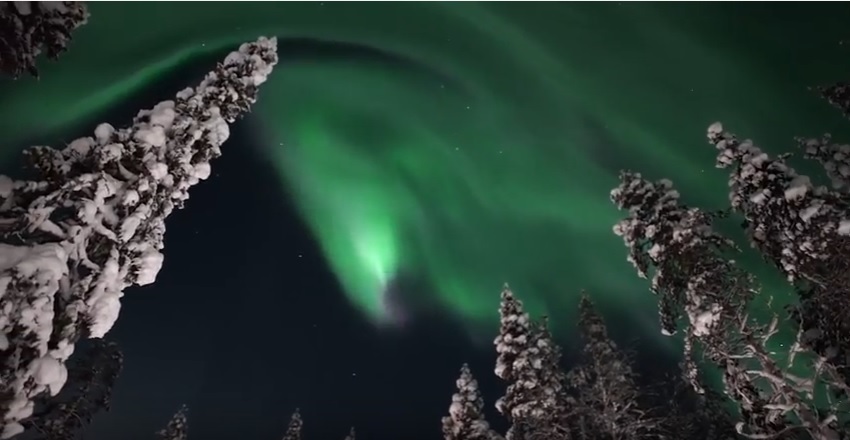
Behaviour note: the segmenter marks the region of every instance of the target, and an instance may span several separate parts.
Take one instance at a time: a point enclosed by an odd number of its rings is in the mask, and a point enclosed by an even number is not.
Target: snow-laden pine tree
[[[662,324],[669,335],[674,329],[679,316],[686,315],[685,359],[693,359],[694,348],[699,347],[708,359],[723,370],[726,393],[741,406],[741,420],[735,425],[738,432],[748,438],[775,438],[803,431],[816,440],[840,439],[834,421],[843,410],[835,405],[819,409],[817,391],[826,390],[828,395],[844,388],[833,371],[816,355],[811,377],[799,377],[788,371],[798,354],[814,355],[797,344],[792,347],[787,365],[780,363],[766,345],[777,332],[778,320],[775,316],[768,325],[761,325],[749,317],[747,307],[757,291],[753,278],[723,256],[722,252],[734,248],[733,244],[713,231],[710,214],[679,204],[679,196],[668,179],[653,183],[642,179],[638,173],[622,172],[620,186],[612,191],[611,198],[618,208],[628,210],[629,215],[615,226],[614,232],[623,238],[639,275],[647,277],[652,268],[651,290],[657,295],[662,306]],[[696,371],[687,371],[687,377],[694,383],[697,376]],[[698,363],[689,361],[688,368],[694,368]]]
[[[845,81],[841,81],[827,86],[821,86],[815,87],[815,89],[823,99],[827,100],[832,105],[841,111],[845,117],[850,117],[850,83]],[[838,159],[839,161],[843,161],[845,159]]]
[[[478,385],[467,364],[463,364],[458,378],[456,382],[457,391],[452,397],[452,402],[449,409],[449,415],[442,419],[442,431],[444,440],[496,440],[502,437],[491,430],[484,414],[484,402],[479,390]]]
[[[165,428],[157,432],[157,437],[161,440],[188,440],[188,417],[187,419],[188,408],[184,405],[172,416]]]
[[[174,100],[158,103],[153,109],[140,111],[128,128],[116,129],[107,123],[97,126],[93,137],[82,137],[60,150],[38,146],[27,151],[40,180],[16,181],[0,175],[0,376],[0,438],[7,438],[22,431],[21,421],[33,412],[33,398],[43,393],[57,394],[68,376],[64,365],[80,337],[104,337],[118,317],[121,297],[126,286],[152,284],[161,266],[165,218],[186,201],[189,188],[210,176],[210,161],[221,154],[220,147],[230,134],[228,125],[245,113],[256,100],[258,87],[264,82],[277,62],[276,40],[262,38],[229,54],[198,86],[181,90]]]
[[[353,427],[351,427],[349,432],[347,436],[346,436],[344,440],[356,440],[356,435],[355,428]]]
[[[574,413],[576,405],[575,399],[568,395],[566,385],[566,375],[561,366],[561,349],[557,344],[549,330],[548,317],[542,316],[540,320],[532,325],[531,342],[531,353],[537,360],[532,363],[536,375],[535,406],[542,408],[543,416],[535,418],[536,423],[535,436],[527,437],[531,439],[542,438],[540,439],[565,440],[570,438],[569,417]]]
[[[531,324],[528,314],[524,312],[523,306],[520,300],[515,297],[509,286],[505,284],[502,291],[499,311],[500,317],[500,331],[494,342],[498,356],[496,361],[495,374],[504,380],[511,381],[516,379],[514,364],[518,358],[524,355],[529,345],[529,336],[531,332]]]
[[[496,406],[512,425],[506,436],[506,440],[555,440],[568,438],[565,417],[568,407],[567,398],[562,385],[564,376],[558,364],[560,354],[545,325],[533,325],[524,311],[521,301],[515,297],[509,287],[505,285],[501,294],[500,313],[500,333],[494,341],[498,355],[495,374],[508,383],[505,395],[497,401]]]
[[[0,73],[16,78],[25,73],[38,77],[36,65],[37,57],[44,52],[49,59],[55,59],[66,50],[73,31],[87,22],[88,16],[87,8],[83,2],[69,1],[38,1],[1,1],[0,6]]]
[[[109,410],[113,387],[123,366],[123,355],[117,344],[100,339],[93,339],[83,356],[75,356],[70,364],[68,383],[59,395],[49,401],[24,423],[27,428],[31,428],[46,440],[70,440],[81,438],[83,428],[91,422],[93,416],[100,411]]]
[[[731,207],[743,216],[751,244],[768,260],[774,263],[800,293],[800,307],[792,314],[803,330],[803,343],[831,363],[850,385],[850,195],[847,191],[850,174],[850,145],[832,144],[829,134],[820,139],[797,139],[807,158],[814,159],[822,164],[833,183],[833,189],[813,184],[807,176],[801,175],[786,163],[787,154],[772,159],[749,140],[740,141],[736,136],[724,130],[719,122],[708,128],[708,139],[718,150],[717,167],[731,169],[729,182]],[[822,89],[828,100],[839,105],[847,99],[841,86]]]
[[[300,414],[300,410],[296,409],[293,414],[292,414],[285,433],[282,440],[301,440],[301,433],[303,426],[303,421]]]
[[[607,328],[603,319],[596,310],[588,295],[582,292],[579,307],[579,331],[584,342],[583,353],[583,362],[568,373],[568,380],[578,402],[577,408],[581,410],[577,415],[581,422],[581,436],[587,440],[632,440],[659,437],[660,420],[650,415],[643,405],[642,393],[637,382],[637,374],[632,370],[631,360],[608,335]]]

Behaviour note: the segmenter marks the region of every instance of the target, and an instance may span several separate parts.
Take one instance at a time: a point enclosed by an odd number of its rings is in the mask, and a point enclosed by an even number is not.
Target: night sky
[[[579,291],[586,288],[609,321],[616,340],[640,351],[638,370],[657,375],[676,366],[676,342],[660,337],[653,297],[625,260],[626,250],[610,230],[619,215],[607,198],[621,168],[636,168],[652,178],[671,177],[687,201],[712,209],[726,206],[725,175],[713,168],[715,153],[705,140],[705,128],[715,120],[774,154],[793,148],[793,137],[833,133],[837,139],[850,139],[850,125],[805,87],[845,79],[850,72],[850,8],[846,4],[684,3],[677,4],[587,3],[207,3],[90,3],[91,18],[58,62],[41,64],[41,80],[0,81],[0,129],[5,141],[0,158],[4,172],[16,174],[22,147],[38,143],[56,146],[91,132],[99,121],[125,126],[135,113],[195,82],[238,43],[264,35],[279,37],[280,62],[250,116],[236,124],[210,179],[194,188],[186,209],[169,218],[163,269],[154,285],[126,291],[121,317],[108,338],[121,343],[126,366],[116,388],[112,413],[98,416],[86,439],[149,439],[181,404],[188,404],[193,440],[280,438],[293,408],[303,410],[306,439],[341,439],[354,424],[361,439],[438,439],[440,417],[446,413],[459,367],[468,361],[483,386],[490,409],[501,390],[492,373],[499,290],[506,280],[535,314],[549,314],[570,365],[576,346],[574,324]],[[782,304],[786,286],[750,252],[742,258]]]

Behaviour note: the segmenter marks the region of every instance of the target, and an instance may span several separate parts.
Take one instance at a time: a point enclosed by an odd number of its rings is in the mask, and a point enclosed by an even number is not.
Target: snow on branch
[[[187,418],[188,408],[184,405],[172,416],[165,428],[157,432],[157,437],[161,440],[188,440],[188,416]]]
[[[586,293],[582,293],[579,305],[579,332],[584,343],[583,350],[583,362],[571,370],[567,375],[568,382],[575,395],[577,403],[575,416],[582,419],[581,425],[587,431],[594,433],[594,438],[629,439],[650,438],[660,430],[661,419],[650,415],[643,405],[643,401],[631,360],[626,352],[621,351],[613,340],[609,337],[606,324]]]
[[[611,192],[612,200],[619,208],[628,210],[628,216],[614,227],[615,233],[623,238],[639,274],[645,276],[653,267],[652,290],[658,296],[664,330],[674,329],[679,316],[687,316],[685,342],[686,360],[692,360],[694,345],[699,343],[706,358],[725,371],[724,380],[726,393],[741,405],[742,420],[738,428],[739,433],[750,438],[776,438],[787,430],[796,429],[806,431],[814,440],[838,439],[833,421],[837,411],[834,406],[822,411],[816,406],[813,385],[818,378],[801,379],[792,375],[789,368],[781,367],[767,347],[767,343],[777,330],[776,317],[767,327],[758,324],[747,315],[748,304],[757,292],[753,277],[738,269],[734,261],[726,259],[721,252],[734,247],[730,241],[712,231],[710,215],[678,203],[679,196],[669,181],[649,182],[636,173],[624,172],[621,176],[621,184]],[[693,381],[697,376],[696,371],[685,371],[686,378]],[[796,346],[797,353],[812,354],[802,347]],[[696,369],[697,362],[685,362],[687,368]],[[828,392],[839,391],[827,382]]]
[[[162,252],[166,217],[187,200],[189,188],[210,176],[210,161],[221,154],[220,148],[229,135],[229,124],[246,113],[257,99],[257,91],[277,62],[276,39],[261,38],[232,52],[197,86],[181,90],[174,100],[161,102],[149,110],[140,111],[129,128],[116,129],[105,123],[96,127],[94,136],[77,139],[61,150],[36,146],[26,152],[41,180],[15,181],[0,175],[0,365],[0,438],[7,438],[23,430],[20,421],[31,416],[34,398],[45,392],[58,393],[67,375],[64,364],[80,337],[103,337],[117,320],[124,288],[153,283],[164,261]]]
[[[833,188],[839,190],[846,192],[850,189],[850,145],[833,143],[831,135],[827,133],[819,139],[813,138],[807,139],[799,137],[795,139],[799,147],[804,153],[804,158],[815,160],[822,165],[831,181]]]
[[[849,206],[843,198],[821,186],[814,186],[807,176],[801,175],[785,163],[786,155],[772,159],[749,140],[739,141],[735,135],[725,131],[720,123],[715,123],[708,128],[708,139],[718,149],[717,166],[721,168],[732,167],[729,182],[731,207],[745,216],[750,243],[767,258],[775,262],[791,282],[800,276],[810,276],[804,269],[828,258],[831,253],[830,247],[835,245],[842,235],[850,235]],[[821,146],[812,146],[814,155],[819,155]]]
[[[731,288],[737,288],[738,278],[728,276],[732,271],[729,262],[712,256],[719,252],[736,248],[733,242],[714,232],[711,226],[713,215],[694,208],[689,208],[679,203],[679,194],[666,179],[653,183],[643,179],[639,173],[622,172],[621,185],[611,191],[611,198],[617,207],[628,211],[629,215],[614,226],[615,235],[621,236],[629,251],[628,260],[636,267],[639,277],[646,278],[653,267],[651,289],[658,296],[662,333],[669,335],[675,334],[677,323],[683,312],[687,313],[692,330],[698,335],[709,335],[722,320],[723,315],[734,314],[739,302],[746,302],[751,294],[747,289],[736,289],[742,296],[732,301],[727,296]],[[713,282],[717,289],[704,289]],[[707,296],[699,296],[702,291]]]
[[[564,425],[571,403],[563,385],[565,377],[559,366],[561,354],[548,329],[545,317],[538,323],[532,323],[521,302],[505,283],[501,296],[500,311],[500,332],[494,342],[498,356],[496,364],[496,374],[508,383],[505,394],[496,401],[496,409],[511,422],[511,427],[505,436],[506,440],[537,439],[562,440],[569,437]]]
[[[463,364],[460,375],[456,382],[457,391],[452,397],[452,402],[449,409],[449,415],[442,419],[442,430],[444,440],[498,440],[502,437],[491,430],[484,414],[484,402],[478,387],[478,383],[473,376],[467,364]]]
[[[56,1],[43,2],[27,1],[1,1],[0,6],[0,71],[15,78],[26,72],[37,77],[36,58],[44,52],[49,59],[55,59],[66,50],[73,31],[87,22],[89,16],[85,3],[73,1],[60,2]]]
[[[109,409],[113,387],[123,367],[123,356],[117,344],[100,339],[91,341],[90,346],[82,356],[78,355],[72,360],[68,375],[68,382],[57,397],[49,401],[45,407],[26,422],[27,429],[33,429],[42,437],[49,439],[77,439],[96,413]]]
[[[849,83],[841,81],[828,86],[819,86],[814,89],[827,101],[832,105],[837,108],[843,113],[845,117],[850,117],[850,85]]]
[[[292,415],[288,424],[287,429],[284,435],[283,440],[301,440],[302,436],[303,422],[300,412],[300,410],[296,408]]]
[[[850,384],[850,334],[846,324],[850,316],[850,201],[846,192],[813,185],[807,176],[800,175],[784,162],[787,155],[771,158],[748,140],[739,141],[736,136],[724,130],[719,122],[708,128],[708,139],[718,150],[718,167],[731,169],[729,183],[732,208],[744,217],[747,234],[752,245],[769,261],[773,262],[796,287],[800,297],[800,305],[791,314],[804,331],[804,344],[833,363],[845,377],[846,383]],[[836,188],[845,189],[847,182],[850,146],[832,144],[827,136],[821,139],[797,140],[807,156],[821,162]]]

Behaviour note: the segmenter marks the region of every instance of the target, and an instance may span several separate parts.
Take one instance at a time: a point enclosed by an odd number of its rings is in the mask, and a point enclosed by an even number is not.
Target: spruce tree
[[[500,333],[495,342],[498,355],[496,369],[496,374],[508,383],[505,395],[497,401],[496,407],[512,424],[506,436],[507,440],[559,439],[568,437],[563,418],[567,404],[562,385],[563,374],[558,366],[559,350],[552,339],[544,323],[540,325],[532,325],[519,300],[515,297],[506,284],[501,294],[500,315]]]
[[[503,380],[512,381],[516,379],[514,365],[520,357],[524,356],[528,348],[531,329],[528,315],[523,310],[523,305],[513,294],[509,286],[505,284],[501,293],[501,299],[499,311],[500,317],[500,331],[494,342],[498,356],[496,363],[495,374]]]
[[[536,438],[542,438],[556,440],[569,439],[569,416],[575,412],[576,400],[567,394],[566,375],[561,366],[561,349],[555,341],[549,329],[548,317],[544,316],[532,326],[531,346],[536,352],[535,372],[538,386],[535,390],[535,405],[541,408],[542,415],[536,418]]]
[[[70,366],[68,383],[56,397],[48,400],[45,405],[25,421],[24,425],[38,433],[39,437],[48,440],[71,440],[81,438],[85,426],[89,424],[96,413],[110,408],[110,401],[114,385],[123,366],[123,356],[117,344],[99,339],[95,339],[84,353],[72,359]]]
[[[32,414],[34,398],[44,393],[57,394],[67,380],[66,362],[79,338],[102,338],[112,327],[120,312],[120,300],[126,287],[153,283],[162,265],[166,217],[184,204],[190,188],[210,175],[210,161],[221,154],[221,146],[229,135],[229,125],[246,112],[256,100],[258,87],[265,81],[277,61],[276,40],[261,38],[234,51],[196,86],[181,90],[174,100],[161,102],[152,109],[140,111],[128,128],[116,129],[108,124],[99,124],[92,137],[79,138],[60,151],[49,147],[32,147],[27,153],[38,179],[19,182],[0,175],[0,254],[5,257],[0,264],[0,405],[0,438],[7,438],[24,430],[20,422]]]
[[[726,392],[741,407],[741,419],[735,426],[738,432],[752,438],[773,438],[799,431],[807,432],[814,440],[838,439],[835,421],[842,410],[835,405],[820,409],[815,403],[820,381],[831,394],[842,387],[834,373],[817,362],[812,377],[802,378],[790,373],[789,369],[797,355],[811,356],[799,343],[792,347],[788,365],[781,365],[766,346],[777,332],[779,319],[775,316],[768,324],[759,323],[747,314],[750,301],[758,291],[752,276],[739,269],[733,261],[726,258],[722,251],[734,249],[733,243],[712,231],[712,215],[680,204],[678,194],[667,179],[653,183],[643,179],[639,174],[624,172],[621,176],[621,185],[612,191],[612,200],[621,209],[629,210],[628,217],[617,224],[614,229],[629,249],[629,258],[643,277],[653,268],[651,290],[659,297],[664,325],[675,325],[677,316],[686,316],[685,352],[688,368],[695,368],[694,354],[697,347],[722,370]],[[685,373],[691,382],[698,376],[694,370]]]
[[[731,169],[729,183],[732,208],[745,218],[744,224],[752,246],[760,252],[766,260],[773,262],[796,288],[800,298],[799,306],[791,310],[791,316],[801,327],[801,343],[816,352],[841,375],[846,384],[850,385],[850,257],[850,197],[847,179],[850,175],[850,146],[833,144],[828,134],[820,139],[796,139],[805,156],[822,164],[833,184],[833,189],[813,184],[808,176],[802,175],[786,163],[789,153],[772,159],[749,140],[739,140],[735,135],[724,130],[722,124],[716,123],[708,128],[708,140],[718,149],[717,167]],[[843,88],[835,86],[821,89],[826,98],[840,107],[844,101]]]
[[[449,416],[442,418],[442,430],[444,440],[494,440],[499,437],[490,428],[484,416],[484,403],[479,390],[477,382],[474,378],[467,364],[463,364],[459,377],[456,382],[457,391],[452,397],[452,402],[449,409]]]
[[[579,332],[584,342],[583,353],[583,363],[572,370],[568,375],[571,388],[575,391],[582,428],[582,436],[588,439],[633,440],[658,436],[660,431],[660,421],[649,414],[643,406],[642,391],[638,388],[637,376],[633,369],[629,358],[608,335],[606,324],[586,293],[582,293],[579,304]]]
[[[22,74],[27,73],[37,77],[36,58],[44,52],[48,58],[54,60],[67,49],[73,31],[87,22],[89,14],[84,2],[64,1],[37,2],[33,1],[1,1],[0,6],[0,73],[16,78]]]
[[[844,116],[850,118],[850,84],[846,81],[839,81],[839,82],[825,86],[819,86],[814,88],[822,98],[841,111]]]
[[[349,433],[345,438],[344,440],[356,440],[356,436],[355,429],[354,427],[351,427]]]
[[[526,383],[529,375],[527,371],[531,364],[528,358],[530,345],[531,325],[528,315],[524,312],[522,302],[515,297],[506,283],[502,291],[499,311],[500,315],[500,332],[494,342],[496,346],[497,356],[495,372],[497,376],[506,381],[508,385],[505,395],[497,400],[496,407],[499,411],[512,425],[507,435],[507,440],[520,440],[522,436],[521,431],[528,422],[523,410],[523,405],[533,398],[525,389],[535,386],[533,382]]]
[[[186,406],[183,406],[175,413],[164,429],[159,431],[157,434],[159,439],[164,440],[188,440],[188,423],[187,414],[188,410]]]
[[[724,395],[703,384],[700,385],[701,393],[696,392],[691,384],[691,379],[678,374],[673,377],[665,384],[671,388],[660,396],[659,406],[664,412],[664,416],[661,420],[663,431],[661,438],[673,440],[683,439],[696,440],[734,440],[739,438],[735,428],[735,424],[727,408],[728,400]],[[696,380],[702,382],[701,377]]]
[[[301,433],[303,426],[303,422],[300,414],[300,410],[296,409],[291,417],[284,436],[282,440],[301,440]]]

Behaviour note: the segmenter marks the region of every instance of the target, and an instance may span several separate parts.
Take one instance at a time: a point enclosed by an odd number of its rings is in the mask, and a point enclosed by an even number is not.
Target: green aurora
[[[260,128],[257,138],[316,236],[352,303],[376,323],[388,319],[383,287],[398,273],[410,274],[424,284],[418,305],[451,312],[474,330],[493,326],[499,287],[507,280],[534,312],[550,314],[557,331],[571,330],[580,289],[589,290],[608,316],[621,318],[616,327],[638,326],[647,335],[659,334],[653,297],[625,260],[625,247],[610,230],[619,215],[607,198],[621,168],[637,169],[654,178],[670,177],[689,202],[712,208],[726,207],[725,175],[713,168],[714,152],[703,138],[707,125],[716,120],[774,153],[791,148],[793,135],[843,134],[841,117],[805,87],[836,80],[850,72],[850,57],[840,44],[849,13],[838,4],[616,3],[226,3],[94,3],[89,24],[78,30],[68,52],[56,63],[43,63],[41,80],[24,79],[0,88],[0,130],[11,146],[35,137],[55,143],[92,130],[79,124],[136,94],[176,68],[262,34],[355,46],[385,57],[281,55],[281,64],[262,91],[254,116]],[[756,269],[772,293],[788,291],[774,273],[749,253],[744,259]]]

